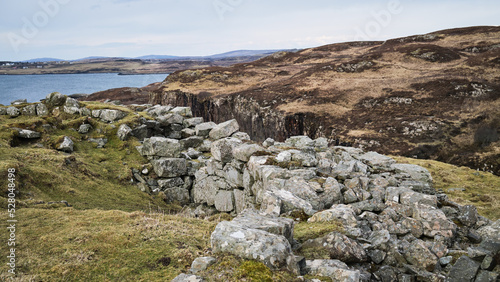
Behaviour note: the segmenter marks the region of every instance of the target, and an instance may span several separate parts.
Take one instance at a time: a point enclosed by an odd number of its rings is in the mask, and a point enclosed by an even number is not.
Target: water
[[[37,102],[46,97],[49,93],[58,92],[67,95],[84,93],[85,94],[91,94],[96,92],[113,88],[128,87],[142,87],[152,83],[163,81],[168,74],[127,75],[120,75],[112,73],[100,73],[98,74],[58,74],[36,75],[0,75],[0,104],[9,105],[13,101],[19,99],[26,99],[30,102]]]

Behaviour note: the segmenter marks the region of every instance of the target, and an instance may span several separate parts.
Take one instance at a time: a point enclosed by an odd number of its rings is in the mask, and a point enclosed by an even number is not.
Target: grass
[[[433,178],[435,189],[442,189],[450,199],[462,205],[475,205],[480,214],[492,220],[500,219],[500,177],[487,172],[476,171],[466,167],[460,167],[436,161],[415,159],[400,157],[392,157],[401,163],[407,163],[419,165],[429,170]],[[453,188],[462,188],[460,189],[451,189]]]

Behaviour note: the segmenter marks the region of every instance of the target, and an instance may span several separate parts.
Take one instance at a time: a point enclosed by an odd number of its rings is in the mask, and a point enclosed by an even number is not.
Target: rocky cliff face
[[[387,153],[422,158],[429,158],[493,172],[500,174],[500,157],[497,151],[499,144],[500,117],[496,109],[500,106],[500,78],[499,73],[500,31],[499,27],[475,27],[440,31],[428,34],[395,39],[382,42],[355,42],[329,45],[292,52],[280,52],[254,62],[236,65],[226,68],[219,67],[175,72],[166,79],[158,90],[151,93],[150,104],[189,106],[199,115],[216,122],[236,118],[244,130],[258,141],[270,136],[278,141],[297,134],[304,134],[314,138],[322,136],[330,140]]]

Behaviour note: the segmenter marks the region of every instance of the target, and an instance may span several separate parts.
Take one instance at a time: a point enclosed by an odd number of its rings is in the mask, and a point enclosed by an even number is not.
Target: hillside
[[[500,125],[500,27],[486,26],[452,29],[378,42],[354,42],[335,44],[292,52],[279,52],[253,62],[240,64],[225,68],[216,67],[174,72],[164,81],[161,88],[151,95],[150,104],[190,106],[196,114],[217,122],[236,118],[244,130],[257,140],[263,140],[269,136],[281,141],[290,136],[304,134],[314,137],[325,136],[333,143],[351,145],[390,154],[437,160],[493,172],[500,176],[499,129]]]

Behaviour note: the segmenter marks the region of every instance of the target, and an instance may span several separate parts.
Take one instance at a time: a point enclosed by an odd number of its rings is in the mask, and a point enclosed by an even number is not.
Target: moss
[[[272,277],[273,275],[270,269],[261,262],[253,261],[244,261],[239,267],[236,273],[237,278],[241,279],[245,278],[251,281],[267,281],[271,282],[273,281]]]
[[[295,224],[294,231],[294,238],[301,243],[305,242],[309,239],[313,239],[321,237],[327,234],[335,231],[338,232],[344,232],[341,222],[313,222],[315,223],[307,222],[300,222]]]

